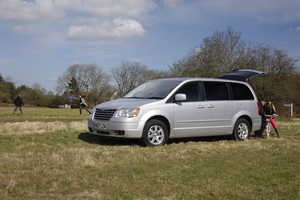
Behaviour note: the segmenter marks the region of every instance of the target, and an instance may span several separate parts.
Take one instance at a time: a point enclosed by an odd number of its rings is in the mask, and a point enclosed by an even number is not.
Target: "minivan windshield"
[[[159,80],[155,80],[149,81],[141,85],[134,89],[130,92],[123,97],[125,98],[130,98],[149,99],[164,99],[178,84],[182,81],[175,80],[157,79]]]

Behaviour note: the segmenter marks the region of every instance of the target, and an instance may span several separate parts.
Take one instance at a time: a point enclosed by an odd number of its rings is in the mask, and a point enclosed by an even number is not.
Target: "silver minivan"
[[[248,138],[251,131],[259,130],[261,126],[261,117],[259,114],[258,101],[254,91],[247,82],[248,79],[263,72],[252,70],[235,70],[224,75],[218,78],[169,78],[153,80],[147,82],[139,86],[127,94],[122,98],[106,102],[95,106],[92,113],[88,119],[88,129],[91,134],[112,138],[139,139],[144,146],[158,146],[166,144],[169,138],[181,138],[211,136],[232,135],[238,140],[244,140]]]

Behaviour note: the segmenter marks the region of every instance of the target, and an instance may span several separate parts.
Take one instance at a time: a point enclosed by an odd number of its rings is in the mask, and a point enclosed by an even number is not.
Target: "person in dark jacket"
[[[82,111],[83,107],[90,115],[92,113],[88,110],[88,106],[85,100],[85,95],[81,95],[80,97],[79,95],[79,98],[72,97],[75,99],[78,99],[80,101],[80,105],[79,112],[80,110],[80,115],[82,115]]]
[[[260,99],[258,103],[259,107],[259,114],[260,114],[262,119],[261,126],[260,130],[253,132],[255,133],[255,137],[258,138],[263,138],[262,135],[264,131],[266,124],[266,118],[264,110],[264,107],[266,103],[264,99]]]
[[[17,98],[16,98],[14,102],[15,106],[15,107],[12,114],[16,114],[14,113],[19,109],[21,113],[22,114],[23,114],[22,109],[22,104],[24,107],[24,104],[22,100],[20,93]]]

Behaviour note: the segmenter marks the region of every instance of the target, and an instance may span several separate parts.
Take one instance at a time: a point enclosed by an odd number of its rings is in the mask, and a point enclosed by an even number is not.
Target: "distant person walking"
[[[22,104],[24,107],[24,104],[22,100],[20,93],[18,96],[14,101],[15,107],[12,114],[16,114],[14,113],[19,109],[21,113],[22,114],[23,114],[22,109]]]
[[[83,107],[90,115],[92,113],[88,110],[88,106],[85,100],[85,95],[81,95],[81,96],[78,97],[80,98],[75,98],[74,96],[74,99],[78,99],[80,102],[80,107],[79,112],[80,110],[80,115],[82,115],[82,111]]]

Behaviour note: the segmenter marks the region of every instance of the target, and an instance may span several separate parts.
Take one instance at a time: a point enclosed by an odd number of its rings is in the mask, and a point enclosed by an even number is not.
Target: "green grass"
[[[37,107],[31,108],[23,107],[23,114],[22,116],[19,110],[16,111],[14,115],[12,115],[14,107],[0,107],[0,122],[10,122],[31,121],[56,121],[56,120],[68,122],[72,121],[76,121],[86,119],[89,114],[83,108],[82,113],[80,116],[79,109],[73,109],[51,108],[43,108]],[[92,111],[92,109],[89,110]]]
[[[142,147],[132,141],[114,140],[104,140],[87,133],[87,112],[84,117],[77,116],[79,110],[60,111],[64,109],[53,110],[32,108],[24,109],[24,116],[30,115],[31,122],[20,116],[5,114],[0,110],[0,199],[254,199],[299,199],[300,193],[300,161],[299,157],[300,151],[300,123],[289,120],[278,120],[279,130],[283,138],[257,139],[252,138],[243,142],[234,141],[224,137],[183,140],[170,140],[168,145],[156,148]],[[16,117],[20,117],[20,121],[9,120]],[[69,116],[77,120],[67,120]],[[36,115],[37,111],[41,112]]]

